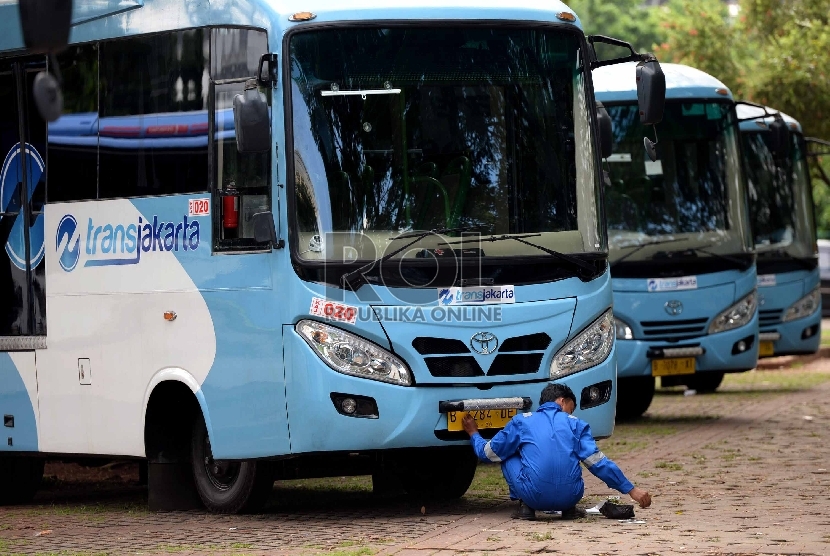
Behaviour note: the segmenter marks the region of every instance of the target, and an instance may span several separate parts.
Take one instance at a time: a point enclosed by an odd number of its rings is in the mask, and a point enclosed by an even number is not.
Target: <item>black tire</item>
[[[258,511],[263,507],[273,490],[274,471],[272,464],[266,461],[218,461],[213,459],[210,449],[210,444],[204,420],[200,414],[194,424],[191,445],[191,463],[197,493],[208,510],[215,513],[231,514]]]
[[[714,393],[721,384],[724,377],[724,372],[700,372],[689,378],[686,383],[687,387],[695,390],[699,393]]]
[[[45,461],[39,458],[21,457],[0,457],[0,505],[12,505],[30,502],[40,487],[43,475]]]
[[[473,481],[478,463],[478,459],[472,449],[466,447],[461,449],[446,449],[426,450],[412,454],[403,464],[399,475],[402,486],[408,495],[430,500],[446,500],[459,498],[464,495]]]
[[[617,383],[617,395],[616,420],[620,421],[624,421],[636,419],[642,416],[647,410],[652,402],[655,390],[655,379],[650,376],[642,376],[640,377],[632,377],[618,378]]]

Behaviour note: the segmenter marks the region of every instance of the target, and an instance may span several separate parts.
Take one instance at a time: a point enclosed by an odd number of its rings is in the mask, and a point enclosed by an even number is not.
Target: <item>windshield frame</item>
[[[357,259],[346,262],[334,260],[311,260],[300,257],[295,172],[295,163],[292,76],[290,41],[296,34],[330,29],[415,28],[470,28],[532,30],[554,31],[573,35],[577,39],[580,49],[587,54],[590,50],[584,31],[575,25],[550,21],[504,20],[379,20],[328,23],[323,22],[294,27],[284,34],[282,45],[282,73],[285,150],[285,189],[288,214],[287,222],[288,246],[293,267],[302,279],[336,284],[331,275],[356,269],[373,261],[369,259]],[[602,186],[602,170],[596,106],[591,69],[587,57],[582,61],[585,90],[584,102],[588,110],[589,125],[593,140],[594,194],[597,217],[597,236],[600,246],[595,252],[567,252],[572,256],[583,258],[597,269],[591,280],[606,272],[608,253],[608,240],[605,216],[604,193]],[[500,267],[506,264],[528,265],[534,268],[541,268],[551,264],[552,256],[541,251],[537,254],[514,256],[493,256],[476,263],[477,267]],[[555,264],[556,268],[525,280],[525,283],[540,283],[578,276],[578,272],[568,265]],[[415,267],[435,264],[428,260],[392,259],[396,267],[401,263]],[[388,283],[388,273],[383,271],[384,283]]]
[[[731,127],[734,133],[735,153],[735,167],[743,198],[735,208],[725,211],[728,227],[718,232],[737,233],[738,237],[735,241],[741,241],[744,250],[713,251],[714,255],[699,251],[699,249],[709,250],[723,242],[707,242],[705,238],[693,239],[705,232],[680,232],[669,234],[649,235],[642,231],[640,240],[628,242],[622,247],[613,248],[611,238],[614,232],[608,228],[609,260],[614,276],[637,277],[646,272],[649,276],[676,276],[678,272],[702,274],[730,269],[747,270],[755,260],[754,240],[751,232],[747,181],[743,163],[743,156],[739,123],[734,100],[730,98],[696,97],[666,99],[666,106],[698,103],[727,105],[732,121],[723,128]],[[626,255],[638,245],[652,242],[655,246],[642,248],[640,252],[662,251],[670,255],[664,258],[630,259]],[[622,106],[636,106],[636,100],[607,100],[602,102],[606,109]],[[728,205],[732,196],[730,183],[725,183]],[[693,250],[696,254],[684,258],[675,254]],[[664,139],[660,134],[660,124],[657,124],[657,135],[660,140]],[[682,240],[667,241],[668,239],[689,236]],[[732,261],[721,259],[719,255],[730,257]],[[733,222],[736,215],[741,222]],[[649,132],[648,125],[643,131]],[[663,267],[673,267],[669,271]]]
[[[790,129],[789,134],[797,144],[801,152],[805,183],[799,184],[792,182],[792,195],[794,230],[795,241],[785,246],[760,244],[756,243],[756,231],[753,225],[753,241],[758,256],[757,263],[760,273],[777,273],[797,270],[812,269],[818,265],[817,234],[815,208],[810,171],[811,167],[806,139],[801,131]],[[768,126],[764,128],[741,130],[742,141],[741,146],[743,151],[743,136],[759,136],[770,131]],[[799,244],[810,245],[811,254],[807,256],[799,256],[792,253],[790,247]],[[793,145],[791,145],[791,163],[795,165]],[[808,238],[800,238],[802,230],[810,233]],[[750,217],[754,220],[752,205],[750,199]],[[805,216],[810,220],[806,227],[803,220]],[[748,174],[747,176],[747,193],[749,194]],[[776,167],[780,165],[774,160]]]

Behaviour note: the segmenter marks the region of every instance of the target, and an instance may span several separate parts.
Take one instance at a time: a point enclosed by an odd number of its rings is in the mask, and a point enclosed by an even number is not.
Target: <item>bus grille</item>
[[[706,328],[707,318],[692,319],[663,321],[641,321],[641,326],[646,340],[658,340],[671,342],[692,339],[705,334]]]
[[[770,310],[759,310],[759,324],[762,329],[765,327],[770,327],[779,323],[784,309],[772,309]]]
[[[435,377],[444,377],[457,378],[486,376],[484,371],[474,357],[470,356],[471,350],[461,340],[430,337],[418,337],[413,340],[412,345],[420,355],[458,355],[451,357],[425,357],[424,361],[431,375]],[[550,346],[552,339],[547,333],[536,333],[507,339],[499,346],[495,358],[486,375],[491,376],[500,376],[526,374],[533,374],[538,372],[546,349]],[[537,352],[535,353],[515,353],[517,352]]]
[[[478,377],[486,375],[474,357],[467,356],[460,357],[425,357],[425,362],[432,376],[457,378],[466,377]],[[496,356],[488,371],[486,376],[501,376],[536,373],[539,369],[543,356],[542,352],[532,354],[500,354]]]

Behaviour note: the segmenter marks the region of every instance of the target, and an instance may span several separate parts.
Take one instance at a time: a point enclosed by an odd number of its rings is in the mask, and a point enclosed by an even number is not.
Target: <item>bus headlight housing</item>
[[[374,343],[341,329],[311,320],[301,320],[296,324],[295,329],[321,359],[335,371],[345,374],[395,384],[407,386],[412,385],[412,376],[404,362],[388,351]]]
[[[717,315],[709,327],[709,334],[717,333],[734,329],[747,324],[753,317],[757,308],[757,295],[755,289],[753,291],[725,310]]]
[[[821,298],[820,293],[820,287],[817,286],[809,293],[788,307],[782,319],[783,322],[787,322],[810,316],[818,310]]]
[[[630,326],[626,322],[622,320],[618,317],[614,317],[615,334],[617,340],[629,340],[633,339],[633,332]]]
[[[606,360],[610,353],[613,346],[615,334],[615,327],[612,311],[611,308],[560,349],[554,357],[550,369],[550,376],[554,379],[564,377],[595,366]]]

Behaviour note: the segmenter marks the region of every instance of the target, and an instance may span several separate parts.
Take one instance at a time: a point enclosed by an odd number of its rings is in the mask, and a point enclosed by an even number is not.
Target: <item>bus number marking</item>
[[[206,216],[210,214],[210,205],[209,198],[202,198],[198,199],[189,199],[189,216]]]
[[[311,302],[310,313],[312,315],[322,317],[330,320],[350,323],[355,325],[357,317],[358,308],[336,302],[314,297]]]

